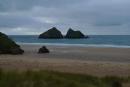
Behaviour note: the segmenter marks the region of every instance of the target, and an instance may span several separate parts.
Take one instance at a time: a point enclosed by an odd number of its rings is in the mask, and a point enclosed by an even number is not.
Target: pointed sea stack
[[[23,54],[24,52],[20,47],[19,45],[18,45],[6,35],[0,32],[0,54]]]
[[[58,39],[63,38],[63,36],[61,32],[55,27],[52,28],[45,32],[39,35],[39,38],[46,39]]]
[[[71,39],[76,38],[74,39],[79,38],[85,38],[85,35],[79,31],[75,31],[70,28],[67,32],[66,36],[64,37],[66,38],[70,39],[69,38]]]

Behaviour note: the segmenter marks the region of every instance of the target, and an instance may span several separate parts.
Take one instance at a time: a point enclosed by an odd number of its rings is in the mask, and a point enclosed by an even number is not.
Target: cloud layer
[[[129,34],[130,36],[130,11],[129,13],[130,5],[130,0],[0,0],[0,31],[4,32],[8,34],[38,34],[54,26],[58,28],[62,31],[63,35],[65,33],[69,27],[71,27],[76,30],[80,30],[84,32],[86,34]]]

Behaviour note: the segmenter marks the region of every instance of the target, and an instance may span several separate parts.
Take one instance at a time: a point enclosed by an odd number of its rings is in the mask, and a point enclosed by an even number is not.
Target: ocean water
[[[67,46],[65,45],[70,46],[80,46],[95,47],[113,47],[126,48],[130,48],[130,35],[92,35],[88,36],[91,38],[77,39],[38,39],[38,36],[36,35],[10,35],[9,37],[11,38],[18,43],[23,44],[27,44],[42,45],[62,45]]]

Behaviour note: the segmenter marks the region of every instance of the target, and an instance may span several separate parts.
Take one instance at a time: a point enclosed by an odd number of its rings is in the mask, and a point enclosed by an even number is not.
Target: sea
[[[26,44],[41,45],[49,45],[64,46],[75,46],[90,47],[108,47],[123,48],[130,48],[130,35],[89,35],[89,38],[77,39],[38,39],[38,35],[9,35],[9,37],[19,44]]]

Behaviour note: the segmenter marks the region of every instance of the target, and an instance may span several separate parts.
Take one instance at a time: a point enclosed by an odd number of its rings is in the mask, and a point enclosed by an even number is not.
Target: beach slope
[[[48,54],[37,54],[38,50],[41,46],[39,45],[24,45],[20,46],[25,50],[25,53],[22,55],[0,55],[0,68],[7,70],[29,70],[27,69],[36,70],[51,70],[63,72],[75,73],[82,74],[86,74],[100,76],[104,76],[108,75],[115,76],[130,76],[130,49],[128,48],[104,48],[88,47],[84,47],[66,46],[47,46],[50,51],[52,51]]]

